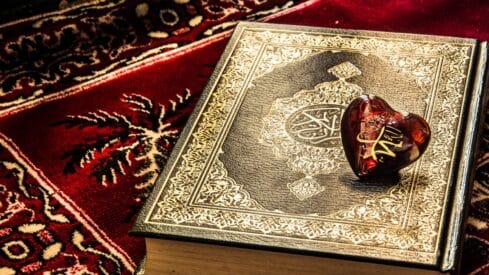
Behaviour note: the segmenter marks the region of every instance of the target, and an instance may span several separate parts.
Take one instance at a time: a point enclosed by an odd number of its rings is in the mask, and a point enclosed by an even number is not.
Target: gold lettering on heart
[[[392,148],[401,148],[403,144],[403,135],[401,131],[391,126],[385,126],[380,129],[380,133],[376,139],[368,139],[362,138],[362,133],[357,134],[357,141],[364,144],[367,148],[366,152],[370,154],[364,154],[363,157],[365,159],[371,157],[375,160],[378,160],[378,155],[385,155],[391,157],[396,157],[396,155]],[[379,160],[382,161],[382,159]]]

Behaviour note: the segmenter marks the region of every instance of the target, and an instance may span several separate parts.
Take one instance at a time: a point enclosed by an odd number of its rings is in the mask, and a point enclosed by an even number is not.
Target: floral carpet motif
[[[0,27],[0,274],[28,273],[35,274],[43,272],[77,274],[131,274],[145,254],[144,240],[127,234],[157,175],[162,169],[179,134],[223,51],[231,30],[238,20],[263,20],[280,23],[460,36],[489,40],[489,5],[482,0],[388,1],[375,4],[370,1],[334,0],[330,1],[244,0],[178,0],[168,1],[120,0],[56,0],[32,17],[15,21],[5,19]],[[462,263],[462,274],[489,274],[489,118],[485,125],[473,194]]]
[[[178,113],[178,105],[187,102],[191,96],[189,89],[185,95],[177,95],[177,101],[170,100],[171,108],[167,108],[161,104],[156,104],[151,100],[138,94],[122,95],[121,101],[127,105],[133,115],[124,115],[115,112],[109,113],[103,110],[99,110],[76,116],[70,115],[60,123],[69,128],[77,127],[81,131],[87,128],[95,128],[99,130],[98,134],[93,137],[87,137],[82,144],[73,144],[73,148],[64,155],[68,160],[64,169],[65,173],[76,173],[78,169],[90,168],[90,176],[94,177],[101,185],[116,184],[118,178],[126,175],[126,167],[134,166],[134,162],[138,162],[138,168],[132,172],[134,176],[141,179],[135,186],[136,189],[145,189],[143,195],[147,195],[165,163],[174,144],[178,138],[180,129],[174,125],[181,125],[187,118]]]
[[[120,68],[172,50],[167,56],[178,54],[175,50],[196,41],[212,40],[214,35],[231,29],[238,19],[255,20],[293,6],[297,2],[280,0],[262,1],[179,0],[171,1],[100,0],[96,1],[61,1],[51,12],[0,25],[0,147],[0,274],[36,274],[41,272],[71,274],[132,274],[145,254],[144,239],[128,236],[134,219],[166,161],[219,55],[219,50],[198,60],[206,62],[188,81],[186,72],[168,71],[164,67],[127,82],[103,87],[98,86],[104,76],[111,74],[114,79],[119,78],[120,72],[110,73]],[[152,81],[165,76],[169,82],[177,80],[183,72],[184,87],[176,89],[166,89],[165,84]],[[180,61],[167,66],[179,69],[180,65],[193,63]],[[26,148],[18,138],[32,140]],[[91,85],[97,86],[96,91],[87,93]],[[47,108],[47,113],[39,112],[38,108]],[[137,71],[145,65],[136,65]]]
[[[0,274],[30,273],[42,271],[46,272],[76,274],[87,274],[95,270],[108,274],[119,274],[126,270],[132,272],[135,268],[135,264],[122,249],[110,240],[104,232],[79,208],[39,171],[18,149],[7,137],[0,135],[0,210],[0,235],[2,239],[0,246]]]
[[[0,26],[1,35],[0,44],[0,113],[50,95],[74,84],[84,82],[124,66],[160,53],[176,49],[197,40],[203,39],[229,29],[236,24],[236,20],[254,20],[294,5],[294,0],[249,1],[207,0],[192,1],[188,0],[162,1],[119,0],[100,0],[83,2],[68,9],[41,15]]]

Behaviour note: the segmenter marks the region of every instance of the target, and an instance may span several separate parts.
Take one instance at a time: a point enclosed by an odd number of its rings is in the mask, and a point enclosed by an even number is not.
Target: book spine
[[[446,221],[446,245],[441,258],[441,271],[457,274],[459,270],[462,249],[463,239],[470,200],[470,195],[472,188],[475,172],[475,159],[478,153],[478,147],[481,136],[483,123],[485,118],[485,108],[487,101],[487,97],[484,89],[487,77],[486,73],[487,57],[487,43],[482,41],[479,45],[473,69],[472,93],[468,93],[467,102],[470,102],[470,106],[468,106],[464,121],[466,121],[465,129],[463,138],[460,143],[460,163],[454,166],[457,171],[452,194],[452,202],[448,204],[451,208]]]

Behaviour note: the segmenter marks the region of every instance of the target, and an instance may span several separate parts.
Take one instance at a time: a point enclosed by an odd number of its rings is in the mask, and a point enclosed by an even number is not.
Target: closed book
[[[329,29],[258,23],[239,23],[226,49],[154,188],[135,222],[133,233],[146,236],[148,250],[145,269],[150,274],[172,273],[191,274],[198,272],[206,274],[360,274],[421,274],[456,273],[461,249],[465,217],[485,99],[483,89],[487,53],[485,44],[472,39],[365,31]],[[395,175],[360,180],[352,171],[345,156],[340,133],[341,116],[349,103],[360,95],[375,95],[384,99],[395,109],[418,114],[428,122],[432,133],[428,148],[421,158]]]

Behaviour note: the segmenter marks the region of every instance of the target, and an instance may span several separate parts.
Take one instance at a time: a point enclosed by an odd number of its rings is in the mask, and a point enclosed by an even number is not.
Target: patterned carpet
[[[254,20],[295,5],[295,1],[176,1],[150,1],[118,0],[71,3],[72,7],[9,23],[0,27],[0,212],[0,274],[51,272],[73,274],[111,274],[132,273],[145,254],[144,239],[129,236],[128,232],[137,213],[162,167],[201,90],[205,84],[222,50],[222,45],[198,60],[206,62],[204,68],[185,73],[195,61],[178,58],[185,52],[193,52],[198,46],[184,47],[194,42],[216,40],[213,36],[233,27],[238,19]],[[173,90],[165,81],[192,82],[180,89]],[[66,8],[66,1],[60,1],[59,7]],[[165,65],[160,60],[168,60]]]
[[[489,39],[488,5],[483,1],[389,1],[374,3],[370,1],[324,1],[250,0],[178,0],[168,1],[146,0],[47,1],[7,0],[0,14],[0,78],[0,274],[52,272],[74,274],[132,274],[144,255],[144,240],[127,234],[155,179],[161,170],[178,135],[208,79],[225,46],[229,33],[238,20],[264,20],[273,22],[334,27],[438,34]],[[464,274],[489,274],[489,129],[486,123],[473,193],[462,265]]]
[[[176,49],[195,41],[203,39],[229,29],[236,24],[235,20],[254,20],[294,5],[294,1],[188,1],[184,0],[174,1],[102,0],[78,5],[60,12],[47,13],[27,19],[4,24],[2,30],[2,38],[0,42],[0,66],[2,70],[0,77],[0,115],[21,105],[27,105],[41,98],[52,97],[54,92],[59,91],[78,83],[83,83],[114,70],[160,53]]]

